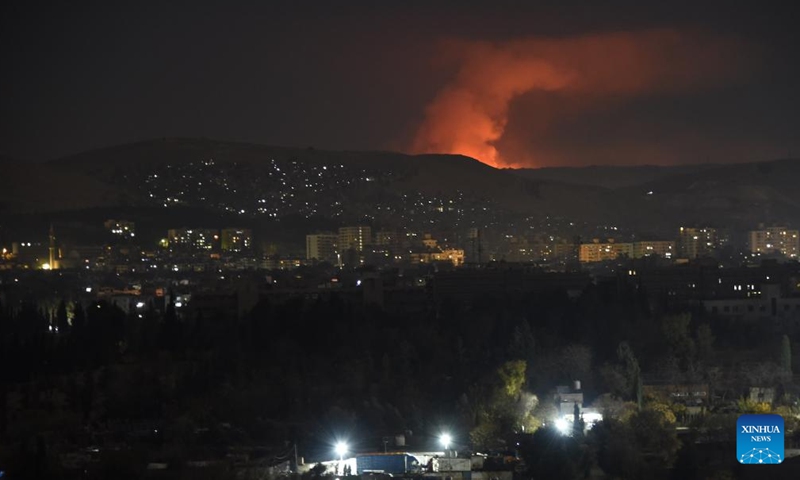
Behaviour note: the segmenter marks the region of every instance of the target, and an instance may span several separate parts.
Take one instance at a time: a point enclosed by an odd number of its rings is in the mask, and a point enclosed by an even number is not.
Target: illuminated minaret
[[[56,269],[55,261],[56,257],[55,252],[56,252],[55,239],[54,229],[51,223],[49,233],[49,265],[50,269]]]

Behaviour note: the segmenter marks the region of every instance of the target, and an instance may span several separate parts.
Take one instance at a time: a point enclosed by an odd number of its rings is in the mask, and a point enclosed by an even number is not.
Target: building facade
[[[239,253],[249,251],[252,247],[253,238],[252,237],[252,230],[248,229],[230,228],[225,228],[220,232],[221,242],[221,248],[223,252],[228,252]]]
[[[745,321],[760,324],[765,328],[785,332],[795,332],[800,331],[800,297],[784,295],[779,284],[765,284],[761,285],[744,285],[748,291],[746,297],[739,295],[732,295],[728,298],[702,301],[705,310],[710,314],[732,320]],[[743,285],[739,285],[739,291],[741,293]]]
[[[349,227],[341,227],[338,231],[338,247],[340,252],[352,249],[358,252],[363,251],[365,246],[372,244],[372,236],[371,227],[367,226],[351,226]]]
[[[333,263],[337,262],[338,242],[339,235],[332,233],[319,233],[317,234],[311,234],[306,236],[306,259],[310,260],[325,261]]]
[[[444,250],[410,253],[410,261],[413,265],[437,262],[448,262],[457,267],[463,265],[465,261],[465,253],[463,249],[444,249]]]
[[[674,257],[676,252],[676,246],[674,241],[641,241],[633,243],[633,258],[642,258],[654,255],[669,259]]]
[[[779,253],[788,258],[797,258],[800,251],[800,235],[798,235],[798,230],[792,230],[783,226],[771,227],[759,230],[749,231],[749,244],[750,252],[754,254],[766,254]]]
[[[716,249],[718,245],[718,238],[716,229],[707,227],[699,228],[680,227],[679,232],[679,237],[677,246],[678,250],[678,256],[681,258],[693,259],[706,256]]]
[[[602,242],[598,239],[594,239],[593,243],[585,243],[580,245],[579,256],[579,261],[583,263],[589,263],[606,261],[610,260],[614,260],[620,257],[633,257],[633,243],[618,243],[611,239],[606,242]]]
[[[172,229],[168,230],[167,242],[171,249],[204,250],[216,250],[219,245],[219,234],[217,230],[213,229],[204,229],[181,228],[177,229]]]

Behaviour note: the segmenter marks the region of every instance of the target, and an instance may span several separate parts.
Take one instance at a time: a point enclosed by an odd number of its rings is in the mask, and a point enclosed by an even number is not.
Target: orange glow
[[[730,38],[670,30],[652,30],[637,32],[603,34],[561,39],[523,39],[497,43],[462,41],[451,42],[446,45],[443,61],[456,61],[459,67],[454,79],[441,89],[425,110],[425,119],[417,130],[411,149],[414,153],[450,153],[467,155],[494,167],[518,166],[520,162],[502,156],[495,145],[505,132],[511,101],[531,91],[560,92],[575,95],[587,107],[603,98],[622,98],[653,93],[683,91],[710,87],[734,76],[740,70],[742,45]],[[541,119],[532,123],[542,126],[553,120]]]

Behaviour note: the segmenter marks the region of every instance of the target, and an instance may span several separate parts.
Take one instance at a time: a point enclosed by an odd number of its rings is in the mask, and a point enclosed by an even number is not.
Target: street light
[[[568,435],[570,430],[570,426],[569,421],[562,417],[563,418],[558,418],[555,422],[556,429],[563,435]]]
[[[347,454],[348,450],[348,445],[344,442],[339,441],[335,445],[335,451],[336,453],[339,457],[340,461],[343,460],[344,455]]]
[[[448,450],[452,439],[451,435],[447,433],[445,433],[440,436],[440,442],[442,443],[444,450]]]
[[[343,462],[343,458],[348,452],[348,447],[347,443],[342,441],[338,441],[334,446],[334,450],[336,454],[339,458],[339,463],[336,468],[336,474],[344,474],[346,469],[344,467]]]

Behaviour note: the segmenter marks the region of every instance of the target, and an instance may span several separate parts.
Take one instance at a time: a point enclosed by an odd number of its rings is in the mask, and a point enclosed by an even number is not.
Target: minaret
[[[56,269],[55,261],[56,257],[55,252],[56,250],[54,228],[51,222],[49,233],[49,263],[50,269]]]

